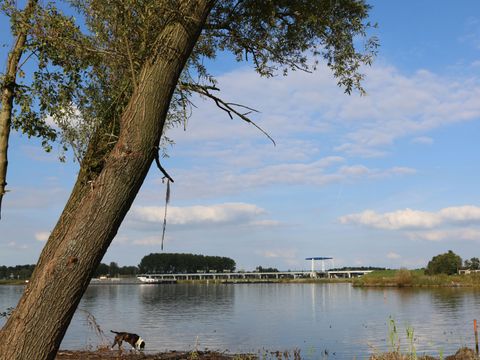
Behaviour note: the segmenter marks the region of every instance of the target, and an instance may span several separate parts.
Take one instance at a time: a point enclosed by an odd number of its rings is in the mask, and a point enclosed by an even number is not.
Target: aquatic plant
[[[196,339],[194,349],[191,351],[188,357],[188,360],[197,360],[199,357],[198,347],[199,343],[198,342],[199,337],[197,334]]]
[[[407,338],[409,342],[409,355],[410,359],[417,360],[416,348],[415,347],[414,340],[415,342],[414,335],[414,330],[412,326],[407,326],[406,328],[406,332]]]
[[[389,316],[388,325],[388,331],[389,347],[391,352],[399,352],[400,346],[400,341],[395,321],[391,316]]]
[[[443,360],[444,355],[444,351],[443,348],[440,348],[439,353],[439,360]]]

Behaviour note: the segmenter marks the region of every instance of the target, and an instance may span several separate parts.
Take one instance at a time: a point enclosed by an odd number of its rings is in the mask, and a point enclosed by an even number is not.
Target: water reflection
[[[303,357],[318,359],[328,350],[329,359],[344,359],[362,357],[374,351],[388,351],[388,319],[393,318],[397,325],[401,347],[406,348],[409,342],[406,336],[406,327],[413,327],[415,335],[415,344],[419,353],[427,353],[438,356],[439,350],[449,354],[461,345],[474,345],[472,323],[474,318],[480,319],[480,290],[454,288],[424,289],[364,289],[354,288],[347,284],[249,284],[227,285],[199,284],[177,285],[98,285],[89,287],[79,306],[95,316],[98,325],[110,335],[109,330],[126,330],[141,334],[147,341],[147,349],[152,352],[170,349],[187,350],[196,347],[235,351],[280,350],[301,348]],[[75,316],[62,344],[62,348],[84,348],[89,344],[96,347],[98,340],[88,325],[84,312],[78,311]],[[0,309],[16,305],[24,287],[0,286]]]

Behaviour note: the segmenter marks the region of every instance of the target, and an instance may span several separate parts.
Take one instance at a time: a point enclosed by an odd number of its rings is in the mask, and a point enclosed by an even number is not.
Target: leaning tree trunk
[[[77,306],[95,270],[110,244],[144,180],[152,162],[163,128],[171,97],[181,72],[196,42],[213,3],[207,0],[184,0],[179,10],[182,15],[167,25],[157,37],[156,42],[159,50],[143,67],[135,90],[122,116],[120,134],[117,143],[106,159],[102,170],[95,180],[87,183],[83,180],[81,171],[69,200],[41,255],[31,279],[15,310],[0,333],[0,360],[22,359],[27,360],[54,359],[56,353]]]

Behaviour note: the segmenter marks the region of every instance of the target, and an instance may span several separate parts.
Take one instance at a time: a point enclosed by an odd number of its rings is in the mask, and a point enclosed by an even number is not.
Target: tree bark
[[[54,359],[56,353],[77,306],[95,270],[110,244],[144,180],[152,162],[163,128],[171,97],[181,72],[197,40],[214,1],[202,0],[183,0],[179,9],[180,16],[166,26],[157,37],[158,52],[144,64],[135,90],[122,116],[119,140],[107,157],[99,175],[88,183],[82,169],[68,202],[41,255],[31,279],[15,310],[0,333],[0,359],[5,360],[21,359],[26,360]],[[81,167],[89,166],[87,157]]]
[[[30,0],[27,4],[23,13],[24,21],[21,25],[14,45],[8,56],[7,67],[1,91],[0,127],[0,219],[1,217],[1,207],[6,185],[7,185],[6,179],[8,163],[8,148],[14,97],[15,93],[16,79],[19,62],[23,53],[29,27],[28,23],[34,11],[37,4],[37,0]]]

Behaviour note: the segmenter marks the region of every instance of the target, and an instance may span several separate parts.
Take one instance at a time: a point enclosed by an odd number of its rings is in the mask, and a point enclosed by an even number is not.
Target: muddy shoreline
[[[179,351],[172,351],[153,354],[145,354],[140,352],[136,352],[112,350],[106,348],[93,351],[87,351],[77,350],[73,351],[67,350],[62,350],[57,353],[56,360],[121,360],[138,360],[142,359],[147,360],[255,360],[259,359],[272,360],[302,360],[301,352],[273,352],[262,354],[232,354],[227,352],[205,351],[191,351],[187,352]],[[371,360],[409,360],[413,359],[422,360],[478,360],[474,350],[467,348],[460,348],[455,354],[439,357],[417,354],[385,353],[373,354],[367,357]],[[362,357],[355,357],[355,359],[362,359]],[[324,359],[329,359],[327,355]]]
[[[163,352],[152,354],[147,354],[140,352],[136,352],[125,350],[121,351],[117,350],[111,350],[107,348],[93,351],[73,350],[75,351],[65,350],[61,350],[57,353],[56,360],[112,360],[116,359],[129,360],[137,360],[141,359],[150,360],[235,360],[252,360],[258,358],[257,354],[232,354],[224,352],[208,351],[175,351]]]

